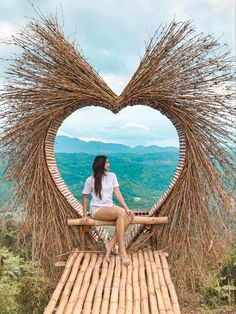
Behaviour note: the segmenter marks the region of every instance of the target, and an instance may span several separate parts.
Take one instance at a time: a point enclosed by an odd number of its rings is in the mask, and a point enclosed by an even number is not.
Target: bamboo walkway
[[[67,260],[64,271],[47,307],[45,309],[44,314],[55,313],[63,313],[67,314],[71,313],[96,314],[116,313],[121,314],[133,313],[137,314],[141,313],[174,314],[179,314],[180,310],[176,293],[170,274],[168,265],[165,254],[161,251],[153,251],[150,249],[144,249],[130,255],[132,262],[129,266],[124,266],[121,261],[118,255],[110,257],[112,262],[108,263],[103,259],[104,255],[98,254],[94,252],[84,252],[74,251]]]

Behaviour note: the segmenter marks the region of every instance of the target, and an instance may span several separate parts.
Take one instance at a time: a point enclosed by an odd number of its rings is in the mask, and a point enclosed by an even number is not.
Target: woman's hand
[[[89,219],[87,215],[88,214],[86,214],[82,216],[81,221],[82,224],[87,224]]]
[[[133,216],[134,216],[134,215],[133,211],[128,208],[126,209],[125,210],[125,211],[128,215]]]

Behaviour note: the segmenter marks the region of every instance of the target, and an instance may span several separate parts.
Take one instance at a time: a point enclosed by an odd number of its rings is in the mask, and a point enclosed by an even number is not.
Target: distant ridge
[[[178,153],[179,149],[175,147],[161,147],[153,145],[149,146],[145,146],[141,145],[132,148],[126,145],[114,143],[105,143],[97,141],[93,141],[87,142],[81,140],[77,138],[72,138],[65,136],[57,136],[55,142],[55,153],[82,153],[99,154],[97,153],[105,154],[126,153],[141,154],[156,153],[163,152],[167,153],[170,152],[174,152]]]

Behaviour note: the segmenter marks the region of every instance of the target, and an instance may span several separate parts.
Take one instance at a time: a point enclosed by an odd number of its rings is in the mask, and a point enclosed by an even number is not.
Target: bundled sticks
[[[182,269],[189,273],[188,279],[193,280],[192,269],[196,267],[200,270],[224,256],[231,238],[232,218],[234,214],[232,195],[235,179],[233,152],[235,141],[233,134],[235,111],[232,101],[234,95],[232,59],[229,52],[215,40],[212,35],[196,34],[190,22],[172,22],[166,27],[160,28],[147,46],[145,54],[132,78],[120,96],[115,95],[99,75],[85,60],[75,47],[66,40],[57,20],[41,16],[39,21],[31,21],[26,29],[13,39],[13,43],[22,49],[22,54],[13,60],[6,74],[6,83],[1,98],[0,117],[4,117],[6,122],[1,137],[0,147],[7,162],[6,179],[15,182],[16,189],[5,208],[13,209],[24,208],[24,222],[18,234],[26,245],[31,239],[33,259],[41,262],[49,271],[54,264],[55,256],[69,251],[78,241],[78,228],[67,228],[67,219],[81,218],[81,205],[73,196],[62,180],[56,166],[53,149],[56,132],[65,118],[74,111],[91,104],[104,107],[116,113],[128,105],[146,105],[158,110],[171,120],[177,130],[180,140],[180,157],[173,180],[162,198],[156,202],[150,210],[150,216],[168,216],[169,224],[163,228],[156,227],[155,233],[150,234],[147,230],[139,226],[133,228],[127,241],[130,252],[134,252],[145,246],[151,237],[155,236],[159,247],[167,248],[170,253],[170,260],[177,273],[182,274]],[[86,234],[86,244],[90,249],[99,250],[108,236],[104,228],[91,227]]]

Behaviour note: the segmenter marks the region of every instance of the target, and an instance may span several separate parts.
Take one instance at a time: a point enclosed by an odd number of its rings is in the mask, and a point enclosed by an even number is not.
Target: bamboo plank
[[[161,291],[159,281],[157,268],[154,260],[153,253],[150,249],[149,251],[149,255],[152,271],[154,283],[155,291],[158,304],[159,313],[162,314],[166,314],[165,307]]]
[[[83,284],[81,288],[74,307],[73,314],[78,314],[82,312],[83,305],[85,300],[87,291],[89,287],[90,281],[91,276],[97,259],[97,254],[93,253],[89,264],[86,270],[86,272],[83,279]]]
[[[167,289],[161,264],[158,251],[154,251],[154,257],[155,263],[157,268],[159,281],[162,294],[164,303],[165,305],[165,309],[167,314],[174,314],[171,303],[168,291],[168,289]]]
[[[122,273],[120,282],[119,293],[119,301],[118,310],[118,314],[124,314],[125,312],[125,303],[126,293],[125,295],[126,289],[126,283],[127,271],[127,267],[122,264]]]
[[[159,254],[161,261],[166,284],[168,288],[170,296],[173,309],[175,314],[180,314],[180,309],[177,296],[173,282],[171,278],[168,264],[166,258],[165,254],[162,253],[164,252],[160,252]]]
[[[133,267],[133,274],[132,278],[133,290],[134,299],[133,297],[133,314],[140,314],[141,308],[140,310],[140,305],[141,299],[140,295],[139,276],[139,270],[138,257],[137,253],[133,253],[132,255]]]
[[[133,270],[132,267],[132,263],[130,263],[127,268],[128,268],[127,272],[126,289],[126,309],[125,313],[128,314],[132,314],[133,304],[133,299],[132,282],[132,274]],[[131,256],[129,254],[129,258],[132,260]]]
[[[84,303],[83,314],[90,314],[91,312],[92,307],[92,303],[95,291],[98,284],[99,279],[99,275],[100,267],[102,263],[104,257],[103,255],[99,255],[96,263],[94,268],[92,280],[88,290],[86,298]]]
[[[112,286],[110,299],[109,306],[109,314],[116,314],[118,309],[118,304],[119,298],[118,300],[119,294],[120,279],[121,267],[121,261],[119,256],[115,256],[115,268],[114,273]]]
[[[103,314],[107,314],[108,312],[110,296],[111,286],[113,275],[114,268],[115,264],[115,260],[114,256],[111,256],[111,260],[109,264],[108,271],[104,288],[104,292],[102,300],[101,309],[101,313]]]
[[[71,314],[73,311],[73,309],[77,299],[77,297],[81,288],[81,287],[86,269],[90,260],[91,255],[90,253],[86,253],[84,257],[82,265],[76,279],[74,286],[65,310],[66,314]]]
[[[69,275],[74,261],[78,254],[79,253],[75,252],[74,253],[70,255],[66,263],[66,265],[63,273],[60,280],[59,281],[57,286],[53,293],[51,298],[47,306],[44,311],[44,314],[49,314],[53,313],[54,310],[60,295],[63,288]]]
[[[69,298],[71,291],[73,288],[74,282],[76,278],[77,274],[79,270],[80,263],[84,255],[84,253],[79,253],[76,258],[73,264],[73,266],[69,277],[64,288],[59,305],[57,309],[57,314],[63,314],[65,308]]]
[[[150,313],[149,309],[148,298],[148,292],[146,282],[144,266],[143,254],[141,250],[138,251],[139,269],[139,280],[141,295],[141,313],[144,314],[148,314]]]
[[[107,277],[108,269],[108,262],[105,260],[103,260],[102,266],[102,270],[101,275],[99,279],[95,294],[94,299],[92,310],[92,314],[96,314],[100,312],[101,302],[102,304],[102,295],[105,283]],[[112,263],[113,259],[111,259],[111,263],[109,265]]]
[[[159,314],[156,298],[154,287],[152,270],[151,267],[148,252],[148,250],[144,250],[144,258],[146,269],[147,278],[148,288],[148,293],[150,305],[151,313],[154,314]]]

